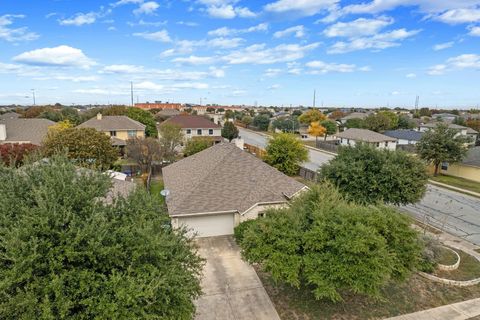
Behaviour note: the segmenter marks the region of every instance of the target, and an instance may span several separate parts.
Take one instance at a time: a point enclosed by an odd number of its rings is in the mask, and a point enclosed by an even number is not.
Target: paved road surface
[[[443,229],[447,232],[457,236],[461,237],[474,243],[480,246],[480,199],[431,185],[429,185],[427,192],[423,200],[418,204],[401,207],[413,216],[423,221],[426,216],[426,222]],[[318,169],[322,164],[327,162],[334,157],[325,153],[309,149],[310,162],[304,164],[307,168],[314,170]],[[260,134],[250,131],[240,129],[240,134],[246,143],[261,147],[265,147],[266,143],[266,137]]]
[[[465,239],[480,246],[480,199],[460,193],[431,185],[428,185],[427,193],[420,203],[413,205],[403,206],[402,209],[407,210],[409,214],[417,218],[421,221],[425,221],[430,224],[440,228],[447,232]]]
[[[335,157],[327,153],[322,152],[309,149],[309,161],[303,164],[305,168],[315,171],[322,165]],[[244,140],[245,143],[258,147],[265,148],[267,142],[267,138],[263,135],[247,130],[240,128],[239,127],[240,135]]]

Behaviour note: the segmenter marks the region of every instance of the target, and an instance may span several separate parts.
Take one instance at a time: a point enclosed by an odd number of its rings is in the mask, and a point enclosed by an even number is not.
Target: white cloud
[[[12,25],[14,20],[24,18],[26,17],[23,15],[11,15],[7,14],[7,15],[0,16],[0,39],[10,42],[29,41],[35,40],[40,36],[33,32],[28,31],[28,27],[12,28],[8,26]]]
[[[232,19],[236,17],[247,18],[252,18],[258,16],[247,7],[238,7],[234,5],[239,1],[237,0],[198,0],[197,2],[206,6],[205,10],[208,14],[210,16],[214,18],[225,19]]]
[[[306,63],[305,65],[309,68],[314,69],[308,73],[313,74],[325,74],[333,72],[344,73],[349,73],[357,71],[367,71],[370,69],[365,67],[359,68],[354,64],[348,64],[328,63],[318,60],[314,60]]]
[[[267,89],[271,91],[276,90],[282,87],[280,86],[282,85],[276,84],[272,84],[274,85],[269,86]]]
[[[107,73],[126,74],[130,74],[143,72],[144,70],[143,66],[120,64],[122,65],[109,65],[104,67],[101,71],[101,73]]]
[[[133,34],[134,36],[141,37],[148,40],[167,43],[172,41],[169,35],[167,30],[164,29],[156,32],[149,32],[135,33]]]
[[[268,24],[266,23],[261,23],[259,24],[248,28],[240,29],[234,29],[226,27],[222,27],[208,32],[208,35],[213,36],[230,36],[254,32],[267,31],[268,29]]]
[[[217,48],[226,49],[235,48],[241,45],[245,40],[241,38],[225,38],[219,37],[221,38],[215,38],[208,41],[207,44],[208,45],[212,47]]]
[[[153,68],[151,69],[138,65],[132,65],[120,64],[116,65],[109,65],[104,67],[98,73],[107,74],[127,75],[131,79],[148,79],[153,78],[161,80],[198,80],[210,77],[213,78],[221,78],[225,76],[224,70],[215,67],[211,67],[206,71],[186,71],[171,69],[157,69]]]
[[[257,14],[256,14],[249,9],[245,7],[238,7],[234,9],[236,10],[235,11],[238,16],[242,18],[252,18],[257,16]]]
[[[201,57],[192,55],[188,57],[179,57],[172,60],[172,62],[179,63],[195,65],[206,64],[214,63],[215,59],[214,57]]]
[[[338,0],[279,0],[268,4],[263,8],[267,11],[277,13],[284,13],[291,12],[306,16],[314,15],[324,10],[325,10],[339,2]]]
[[[274,77],[278,75],[282,72],[282,69],[274,68],[270,68],[265,70],[264,75],[268,77]]]
[[[235,51],[224,57],[224,59],[230,64],[245,64],[249,63],[254,64],[268,64],[293,61],[303,58],[307,52],[312,50],[318,47],[319,43],[313,43],[303,46],[296,44],[285,44],[279,45],[273,48],[266,48],[266,44],[255,44],[240,50]]]
[[[393,18],[387,17],[377,17],[379,18],[371,19],[361,18],[348,22],[339,22],[330,26],[324,30],[323,34],[328,37],[345,37],[350,38],[373,35],[377,33],[382,29],[394,22]]]
[[[96,64],[93,60],[87,57],[82,51],[82,50],[65,45],[55,47],[39,49],[28,51],[14,57],[14,61],[30,65],[43,66],[74,66],[84,68],[88,68]]]
[[[446,49],[451,47],[455,44],[454,43],[453,41],[450,42],[442,43],[434,45],[433,48],[434,51],[438,51]]]
[[[207,8],[207,11],[210,16],[216,18],[227,19],[231,19],[235,18],[236,14],[233,6],[231,5],[225,5],[221,6],[211,6]]]
[[[474,26],[469,28],[469,35],[472,36],[476,36],[480,37],[480,26]]]
[[[292,35],[297,38],[301,38],[305,36],[305,29],[303,25],[298,25],[286,29],[284,30],[275,32],[273,36],[276,38],[280,38]]]
[[[177,24],[180,25],[184,25],[190,27],[195,27],[200,25],[196,22],[188,21],[178,21]]]
[[[241,45],[245,40],[242,38],[227,38],[220,37],[207,40],[180,40],[175,42],[175,47],[167,50],[163,51],[160,56],[165,57],[170,57],[176,55],[181,55],[190,54],[198,48],[207,47],[217,48],[222,49],[230,49],[235,48]]]
[[[115,7],[130,4],[140,4],[144,2],[144,0],[120,0],[118,1],[109,5],[113,6],[111,7]]]
[[[414,73],[408,73],[407,75],[406,73],[406,78],[411,78],[409,79],[415,78],[418,76]]]
[[[209,85],[205,83],[193,82],[189,82],[177,83],[169,85],[159,84],[149,81],[143,81],[134,85],[136,90],[155,91],[170,92],[174,92],[179,90],[177,89],[208,89]]]
[[[460,9],[455,9],[449,10],[435,17],[435,19],[449,24],[457,24],[477,22],[480,21],[480,9],[462,8],[458,8]]]
[[[443,64],[438,64],[431,67],[429,69],[427,72],[430,75],[442,75],[449,71],[462,70],[480,70],[480,55],[474,54],[463,54],[458,56],[450,58]]]
[[[421,30],[412,30],[408,31],[403,28],[383,33],[379,33],[370,37],[354,38],[347,42],[343,41],[337,42],[329,48],[327,52],[331,54],[344,53],[355,51],[368,49],[379,50],[398,46],[401,44],[398,42],[418,34]]]
[[[71,26],[79,26],[91,24],[95,23],[96,20],[98,16],[98,14],[94,12],[83,14],[85,13],[78,13],[72,17],[70,18],[64,19],[60,19],[59,21],[60,25]]]
[[[81,82],[95,82],[99,80],[100,79],[96,76],[78,76],[64,75],[58,74],[60,75],[56,75],[42,76],[32,78],[35,80],[48,81],[54,80],[67,81],[71,81],[76,83]]]
[[[142,19],[141,19],[137,22],[127,22],[128,25],[132,27],[135,26],[149,26],[158,27],[163,26],[167,24],[167,22],[166,20],[162,21],[149,22]]]
[[[137,15],[145,14],[148,15],[155,13],[156,10],[160,7],[159,4],[154,1],[148,1],[150,2],[145,2],[140,4],[138,8],[133,11],[134,14]]]

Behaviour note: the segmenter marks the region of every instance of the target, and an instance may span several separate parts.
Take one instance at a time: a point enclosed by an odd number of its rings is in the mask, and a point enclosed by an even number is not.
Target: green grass
[[[404,283],[398,283],[392,282],[382,289],[382,299],[374,299],[349,293],[344,294],[344,302],[337,303],[321,300],[315,300],[308,288],[298,289],[274,283],[269,274],[257,271],[282,320],[299,319],[336,319],[376,319],[396,316],[475,298],[480,298],[480,285],[468,287],[453,287],[433,282],[418,275],[414,275]]]
[[[164,198],[160,193],[164,188],[164,184],[162,178],[160,177],[153,177],[151,181],[150,190],[151,195],[154,197],[159,199],[162,203],[164,202]]]
[[[303,143],[304,144],[308,146],[310,146],[316,148],[316,142],[314,141],[302,141]]]
[[[468,254],[458,250],[458,252],[461,258],[460,264],[458,270],[448,271],[438,270],[434,272],[434,275],[443,278],[454,280],[459,280],[463,281],[475,279],[480,277],[480,262],[476,259]]]
[[[480,183],[478,182],[457,177],[450,176],[444,175],[439,175],[436,177],[431,177],[431,180],[442,183],[447,184],[451,186],[460,188],[474,192],[479,193],[480,193]]]

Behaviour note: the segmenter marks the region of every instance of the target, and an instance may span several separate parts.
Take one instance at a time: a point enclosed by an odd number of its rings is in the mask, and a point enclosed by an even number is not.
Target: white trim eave
[[[256,203],[246,210],[239,215],[243,215],[251,210],[256,207],[260,205],[266,205],[283,204],[288,204],[288,201],[286,200],[284,201],[280,201],[264,202],[260,202]]]
[[[230,213],[238,213],[238,210],[225,210],[227,211],[222,211],[204,212],[192,213],[186,214],[182,214],[170,215],[171,218],[187,217],[196,216],[212,215]]]
[[[284,195],[288,200],[292,199],[297,195],[303,191],[307,190],[307,191],[311,189],[309,187],[305,185],[305,186],[300,189],[290,196],[290,197],[285,194]]]

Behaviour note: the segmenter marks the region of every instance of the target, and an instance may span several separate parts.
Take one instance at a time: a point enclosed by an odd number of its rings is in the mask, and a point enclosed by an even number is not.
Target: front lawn
[[[334,303],[324,300],[316,301],[309,288],[302,288],[298,290],[289,286],[274,283],[269,274],[256,270],[278,312],[282,320],[296,319],[331,319],[340,320],[382,318],[396,316],[475,298],[480,298],[480,285],[468,287],[456,287],[439,284],[416,275],[412,276],[409,280],[403,283],[390,283],[381,290],[382,296],[381,300],[350,294],[344,294],[344,302]]]
[[[157,177],[152,177],[150,188],[150,192],[152,195],[153,196],[158,199],[163,203],[164,201],[164,197],[159,193],[164,189],[164,185],[162,177],[156,176]]]
[[[429,178],[431,179],[431,180],[442,183],[447,184],[451,186],[460,188],[468,190],[473,192],[480,193],[480,183],[478,182],[457,177],[450,176],[446,175],[437,175],[439,176]]]

